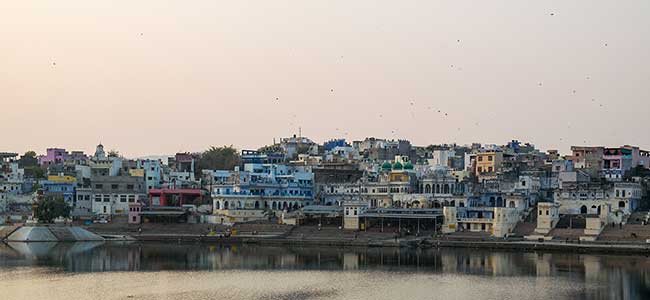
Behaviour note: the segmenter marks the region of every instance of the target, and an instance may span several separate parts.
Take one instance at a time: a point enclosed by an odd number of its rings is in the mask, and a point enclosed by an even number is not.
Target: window
[[[488,161],[493,161],[493,156],[488,156]]]
[[[125,195],[120,195],[120,202],[125,203],[127,200],[127,196]]]
[[[483,157],[481,156],[479,156],[478,159],[478,161],[483,161]]]
[[[150,176],[146,178],[148,179],[147,180],[151,181],[152,180],[154,179]]]
[[[488,172],[493,172],[493,167],[488,167]]]
[[[95,195],[94,198],[95,198],[95,202],[101,202],[102,198],[102,196],[100,195]]]
[[[526,181],[522,181],[521,184],[521,185],[525,187],[526,185]]]
[[[112,184],[111,187],[112,190],[117,190],[118,188],[118,184]]]
[[[128,195],[128,201],[131,203],[135,202],[135,195]]]
[[[110,202],[110,195],[103,195],[103,202]]]
[[[133,190],[134,189],[134,185],[132,184],[128,184],[127,186],[127,190]]]
[[[482,167],[478,167],[478,172],[480,173],[484,172],[483,171]]]
[[[547,209],[546,211],[546,215],[548,216],[549,215],[549,211]]]
[[[101,184],[95,184],[95,188],[98,189],[102,189],[103,187],[103,185]]]

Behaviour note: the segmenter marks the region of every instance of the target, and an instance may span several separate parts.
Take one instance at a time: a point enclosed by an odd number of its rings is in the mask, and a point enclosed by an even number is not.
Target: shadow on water
[[[584,294],[579,298],[614,299],[650,299],[650,259],[640,256],[588,255],[553,253],[496,252],[476,249],[427,249],[361,248],[357,249],[341,248],[243,245],[227,245],[140,243],[18,243],[0,244],[0,268],[34,266],[45,267],[57,272],[88,272],[129,271],[152,272],[159,271],[282,270],[357,271],[374,271],[427,274],[456,274],[489,277],[557,277],[584,283]]]

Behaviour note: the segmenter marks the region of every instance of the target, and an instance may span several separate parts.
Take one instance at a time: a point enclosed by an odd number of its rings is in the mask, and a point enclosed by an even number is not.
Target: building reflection
[[[221,270],[269,270],[390,271],[511,277],[559,277],[582,284],[582,294],[576,297],[592,299],[650,299],[650,259],[640,256],[618,256],[553,253],[494,252],[475,249],[416,249],[374,248],[352,249],[317,247],[280,247],[248,245],[163,244],[149,243],[100,243],[18,243],[0,244],[0,267],[6,268],[26,266],[46,266],[70,272],[190,270],[216,271]]]

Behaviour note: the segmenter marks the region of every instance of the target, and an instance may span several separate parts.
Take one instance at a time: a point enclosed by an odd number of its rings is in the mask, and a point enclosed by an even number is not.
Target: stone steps
[[[60,241],[75,241],[77,240],[73,234],[65,227],[49,227],[50,232]]]
[[[15,226],[0,226],[0,240],[4,240],[5,239],[19,227]]]

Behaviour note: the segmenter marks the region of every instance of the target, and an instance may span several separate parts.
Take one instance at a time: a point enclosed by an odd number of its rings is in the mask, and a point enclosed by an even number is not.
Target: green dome
[[[414,168],[413,164],[409,162],[406,162],[404,166],[404,169],[409,170],[413,170]]]
[[[381,168],[385,170],[390,170],[391,168],[391,164],[389,162],[385,162],[385,164],[384,162]]]
[[[396,170],[401,170],[403,169],[403,165],[399,162],[397,162],[393,165],[393,169]]]

